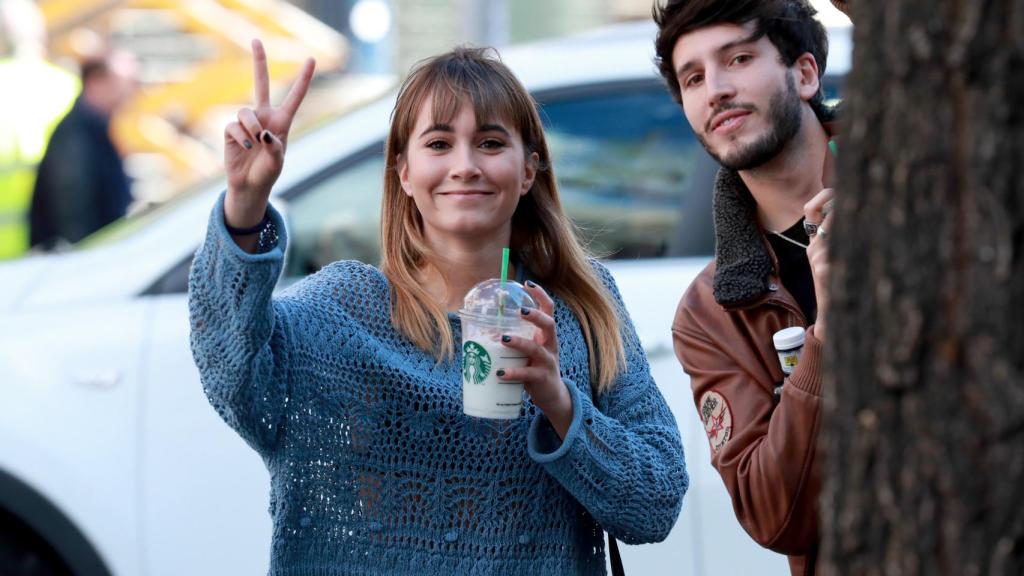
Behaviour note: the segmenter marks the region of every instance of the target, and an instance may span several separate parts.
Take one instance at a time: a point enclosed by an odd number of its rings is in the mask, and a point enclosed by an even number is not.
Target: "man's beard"
[[[777,92],[770,100],[768,118],[770,130],[756,141],[745,146],[741,146],[727,155],[720,154],[711,148],[704,137],[698,136],[701,143],[711,156],[723,167],[737,171],[755,169],[774,159],[798,133],[802,122],[801,100],[797,92],[793,77],[787,74],[787,83],[786,88]],[[756,110],[752,107],[732,104],[721,107],[718,111],[734,108]]]

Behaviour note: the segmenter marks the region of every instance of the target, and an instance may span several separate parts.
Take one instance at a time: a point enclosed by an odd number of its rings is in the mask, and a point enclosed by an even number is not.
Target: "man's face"
[[[754,39],[754,24],[745,25],[721,24],[704,28],[682,35],[677,41],[672,54],[686,117],[705,148],[722,165],[733,170],[747,170],[756,168],[775,158],[800,130],[803,98],[797,87],[793,70],[782,63],[779,52],[766,36]]]
[[[91,77],[84,88],[90,95],[90,103],[107,115],[113,114],[131,99],[138,90],[139,65],[137,59],[131,54],[124,52],[116,52],[108,56],[106,70]]]
[[[139,64],[137,59],[131,54],[124,52],[118,52],[112,56],[109,65],[109,88],[113,102],[113,106],[115,110],[122,106],[133,97],[138,90]]]

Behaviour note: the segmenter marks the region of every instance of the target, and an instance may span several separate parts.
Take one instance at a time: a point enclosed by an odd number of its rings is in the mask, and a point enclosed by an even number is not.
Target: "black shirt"
[[[767,236],[778,260],[780,278],[783,285],[795,298],[809,325],[813,324],[816,319],[816,299],[813,278],[805,248],[783,239],[772,233],[768,233]],[[781,233],[788,238],[805,245],[810,243],[803,226],[803,218],[794,225]]]
[[[80,97],[70,111],[55,129],[39,167],[30,208],[30,241],[33,246],[51,247],[63,240],[73,244],[124,215],[131,201],[130,184],[120,155],[109,135],[109,119],[92,108]]]

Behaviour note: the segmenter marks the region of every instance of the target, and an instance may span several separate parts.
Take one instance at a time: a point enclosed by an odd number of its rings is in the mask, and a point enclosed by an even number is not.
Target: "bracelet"
[[[266,211],[263,218],[257,225],[251,227],[241,228],[233,227],[227,223],[226,218],[224,223],[227,230],[230,234],[238,236],[249,235],[260,233],[267,225],[270,221],[269,211]]]

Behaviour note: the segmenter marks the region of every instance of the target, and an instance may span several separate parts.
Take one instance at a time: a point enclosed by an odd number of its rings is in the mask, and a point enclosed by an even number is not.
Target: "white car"
[[[203,240],[208,214],[223,184],[219,182],[117,226],[70,252],[0,264],[0,572],[5,575],[152,576],[251,575],[268,571],[271,531],[268,475],[260,459],[207,403],[189,348],[186,282],[192,255]],[[684,442],[691,483],[678,523],[666,541],[658,544],[621,547],[627,573],[644,575],[789,574],[785,557],[757,546],[738,525],[722,481],[711,466],[707,438],[694,408],[689,383],[673,354],[670,325],[679,297],[713,253],[710,205],[713,168],[652,65],[654,26],[638,23],[507,50],[502,55],[540,102],[564,204],[611,269],[645,346],[656,381],[675,414]],[[282,284],[290,283],[336,259],[358,259],[376,264],[384,140],[393,95],[293,141],[272,201],[289,221],[290,241]],[[849,61],[849,28],[834,31],[827,89],[834,95]]]

